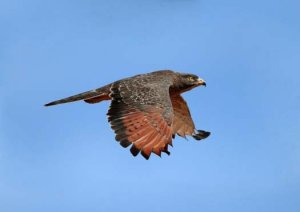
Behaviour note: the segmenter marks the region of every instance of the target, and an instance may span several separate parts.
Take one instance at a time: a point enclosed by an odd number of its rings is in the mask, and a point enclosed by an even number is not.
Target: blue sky
[[[151,1],[125,0],[104,1],[100,0],[73,1],[1,0],[0,5],[0,210],[4,212],[66,211],[175,211],[205,212],[264,211],[299,211],[300,181],[300,91],[299,87],[300,53],[299,1],[288,0],[284,1],[258,0],[247,1],[227,0],[155,0]],[[207,88],[197,88],[184,95],[189,104],[197,128],[212,131],[212,136],[202,142],[176,138],[170,156],[152,157],[148,162],[141,157],[133,158],[128,150],[121,148],[115,140],[106,118],[109,102],[93,105],[89,105],[82,102],[48,108],[41,106],[47,102],[101,86],[121,78],[160,69],[170,69],[197,74],[207,81]]]

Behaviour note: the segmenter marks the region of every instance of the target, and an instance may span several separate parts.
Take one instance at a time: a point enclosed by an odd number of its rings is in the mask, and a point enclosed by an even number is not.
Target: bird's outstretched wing
[[[124,148],[132,145],[130,151],[135,156],[139,154],[139,151],[148,160],[152,152],[160,156],[162,151],[169,154],[168,145],[172,145],[172,130],[171,126],[173,121],[173,112],[171,100],[169,94],[169,86],[166,84],[153,85],[145,84],[137,80],[138,81],[123,81],[113,85],[111,96],[112,100],[110,108],[108,112],[108,119],[116,135],[116,139]]]
[[[184,137],[187,135],[191,136],[195,139],[197,140],[201,140],[207,138],[210,134],[211,133],[203,130],[196,130],[195,127],[194,123],[192,119],[190,111],[186,102],[180,94],[176,93],[171,93],[171,99],[173,107],[174,115],[174,119],[172,127],[173,139],[177,133],[180,137]]]
[[[188,106],[186,102],[180,94],[171,94],[171,99],[173,107],[174,113],[174,120],[173,124],[172,129],[174,135],[177,134],[182,137],[184,137],[187,135],[191,135],[193,134],[195,130],[195,126],[190,113]]]

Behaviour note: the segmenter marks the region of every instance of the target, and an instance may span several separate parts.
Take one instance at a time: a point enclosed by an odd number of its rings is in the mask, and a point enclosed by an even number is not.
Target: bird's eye
[[[191,77],[188,77],[189,82],[190,81],[194,81],[194,78],[190,76]]]

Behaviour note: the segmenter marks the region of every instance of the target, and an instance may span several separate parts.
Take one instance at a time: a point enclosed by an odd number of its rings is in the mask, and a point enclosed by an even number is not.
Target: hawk
[[[206,86],[205,81],[194,74],[179,73],[171,70],[162,70],[144,74],[138,75],[120,80],[99,88],[45,104],[45,106],[49,106],[77,101],[82,100],[91,104],[98,103],[105,100],[111,100],[111,104],[107,114],[109,122],[116,135],[115,139],[119,142],[121,146],[126,148],[131,146],[130,151],[134,157],[141,153],[144,158],[148,160],[152,152],[159,156],[163,152],[169,155],[168,145],[172,146],[172,140],[176,134],[182,137],[191,136],[197,140],[206,139],[211,133],[203,130],[196,130],[187,104],[181,94],[198,86]]]

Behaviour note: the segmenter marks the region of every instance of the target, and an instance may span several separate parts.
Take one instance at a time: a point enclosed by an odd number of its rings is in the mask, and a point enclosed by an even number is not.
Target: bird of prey
[[[88,103],[92,104],[107,100],[111,100],[111,104],[107,116],[112,128],[116,135],[116,139],[122,147],[127,147],[131,146],[130,150],[133,156],[137,156],[141,152],[142,156],[148,160],[152,152],[159,156],[163,152],[169,155],[168,145],[172,146],[172,140],[176,134],[182,137],[191,136],[197,140],[206,139],[211,133],[203,130],[196,130],[187,104],[181,94],[198,86],[206,86],[206,81],[193,74],[189,74],[181,73],[169,70],[161,70],[145,74],[138,75],[120,80],[99,88],[82,93],[49,103],[44,106],[49,106],[83,100]]]

